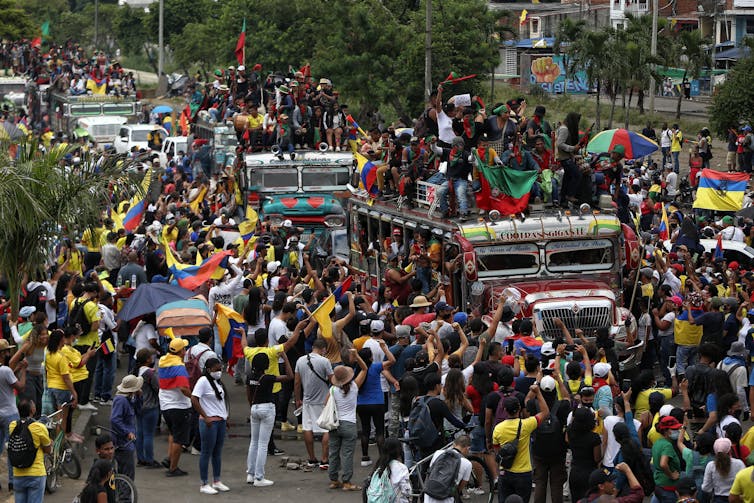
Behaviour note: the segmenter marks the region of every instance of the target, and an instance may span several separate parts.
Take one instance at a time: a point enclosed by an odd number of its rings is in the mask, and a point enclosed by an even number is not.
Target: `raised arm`
[[[453,322],[452,326],[458,334],[460,339],[460,345],[458,349],[451,354],[462,356],[465,352],[469,345],[468,339],[463,329],[458,322]]]

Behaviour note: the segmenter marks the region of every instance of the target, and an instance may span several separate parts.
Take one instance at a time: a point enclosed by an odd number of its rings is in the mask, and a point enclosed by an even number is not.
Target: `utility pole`
[[[424,98],[426,103],[429,99],[429,97],[432,90],[432,79],[431,74],[432,60],[432,52],[431,47],[432,39],[431,35],[432,25],[432,0],[426,0],[426,15],[425,38],[425,73],[424,77],[425,83]]]
[[[163,75],[164,69],[164,43],[163,39],[164,23],[164,0],[159,0],[159,11],[158,42],[159,50],[158,57],[158,79]]]
[[[95,0],[94,7],[94,44],[96,50],[98,47],[98,5],[99,1]]]
[[[652,0],[652,22],[651,45],[651,56],[656,58],[657,52],[657,33],[659,0]],[[651,76],[649,89],[650,97],[650,104],[649,106],[651,113],[655,113],[655,93],[656,95],[655,86],[655,79]]]

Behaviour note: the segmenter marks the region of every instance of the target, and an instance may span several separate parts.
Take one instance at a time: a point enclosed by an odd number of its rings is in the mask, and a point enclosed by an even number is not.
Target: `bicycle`
[[[496,486],[496,479],[483,458],[473,454],[465,456],[472,464],[471,476],[466,486],[466,494],[462,499],[469,499],[472,495],[479,496],[487,493],[487,503],[493,503]],[[411,500],[416,503],[423,501],[424,487],[429,465],[434,453],[418,461],[409,468],[409,476],[411,483]],[[469,433],[474,427],[468,427],[445,431],[445,438],[453,438],[457,432],[463,431]],[[415,438],[403,438],[402,442],[407,443],[414,454],[418,456],[418,450],[412,442]],[[454,442],[452,440],[439,450],[444,451],[452,448]],[[483,478],[479,479],[476,475],[480,470]]]
[[[138,497],[137,490],[134,481],[126,475],[118,473],[117,462],[114,458],[112,462],[113,463],[115,491],[116,503],[137,503]],[[98,436],[101,435],[103,430],[112,434],[114,433],[111,429],[99,425],[92,428],[93,433]],[[130,440],[126,443],[128,444],[134,442]]]
[[[63,404],[60,410],[48,416],[41,416],[39,422],[45,425],[54,439],[51,452],[44,455],[44,463],[47,474],[46,485],[46,490],[50,493],[54,493],[59,486],[59,476],[64,475],[71,479],[78,479],[81,475],[81,463],[71,444],[65,437],[65,433],[60,427],[62,420],[62,415],[64,408],[67,404]],[[60,416],[56,419],[52,419],[56,416]]]

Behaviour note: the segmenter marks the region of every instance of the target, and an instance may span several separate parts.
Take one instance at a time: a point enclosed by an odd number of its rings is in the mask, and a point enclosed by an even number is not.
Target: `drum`
[[[242,132],[246,130],[248,126],[248,115],[244,113],[239,113],[233,116],[233,124],[236,132]]]

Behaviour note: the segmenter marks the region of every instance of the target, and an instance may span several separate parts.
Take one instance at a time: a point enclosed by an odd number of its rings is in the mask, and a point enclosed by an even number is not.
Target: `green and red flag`
[[[450,72],[446,79],[441,82],[441,84],[454,84],[465,80],[472,79],[478,75],[474,74],[464,76],[460,76],[455,72]]]
[[[235,50],[235,55],[237,59],[239,65],[243,65],[245,60],[245,49],[246,27],[246,22],[245,18],[244,18],[241,32],[239,36]]]
[[[518,214],[527,208],[532,187],[537,178],[538,174],[537,170],[521,171],[503,166],[491,166],[482,161],[475,151],[474,154],[478,170],[480,174],[481,190],[475,194],[478,208],[488,211],[497,210],[504,216]]]

